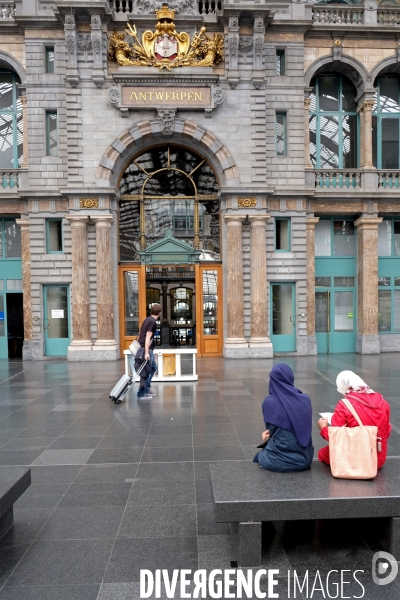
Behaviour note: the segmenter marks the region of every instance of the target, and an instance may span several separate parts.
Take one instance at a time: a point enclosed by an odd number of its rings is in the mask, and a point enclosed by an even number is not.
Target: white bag
[[[135,357],[140,347],[139,341],[136,339],[130,344],[129,349],[132,355]]]
[[[329,451],[331,470],[333,476],[337,478],[352,479],[373,479],[377,473],[377,448],[378,426],[365,426],[362,422],[351,402],[346,399],[341,400],[353,415],[359,424],[359,427],[329,427]]]

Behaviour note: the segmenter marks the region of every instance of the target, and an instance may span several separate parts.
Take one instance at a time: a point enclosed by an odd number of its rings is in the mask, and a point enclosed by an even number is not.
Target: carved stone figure
[[[219,104],[223,103],[223,102],[225,98],[224,94],[221,88],[217,87],[213,89],[212,95],[214,102],[215,105],[219,105]]]
[[[120,91],[118,87],[116,86],[114,86],[110,88],[108,92],[108,98],[110,102],[110,103],[115,105],[118,104],[118,103],[120,99]]]
[[[169,7],[176,12],[174,14],[189,14],[191,15],[196,14],[195,9],[195,0],[175,0],[169,3]],[[137,0],[136,7],[137,12],[140,13],[150,14],[161,8],[163,3],[158,1],[152,0]]]
[[[253,49],[253,40],[251,37],[245,36],[241,36],[239,39],[239,49],[243,54],[247,54],[249,52]]]
[[[165,135],[171,135],[174,131],[175,113],[175,109],[158,109],[158,113],[160,121],[161,127],[161,133]]]

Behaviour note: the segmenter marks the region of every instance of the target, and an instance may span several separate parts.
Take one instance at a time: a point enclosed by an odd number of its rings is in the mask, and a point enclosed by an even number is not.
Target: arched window
[[[220,211],[218,195],[218,182],[211,168],[203,158],[194,152],[171,144],[151,148],[137,156],[127,167],[120,181],[120,213],[119,217],[120,261],[138,260],[138,251],[145,250],[148,245],[166,236],[168,232],[172,232],[173,236],[182,240],[203,251],[201,256],[207,256],[207,260],[220,260]]]
[[[17,83],[19,83],[19,78],[15,73],[8,71],[0,70],[0,168],[5,169],[16,169],[20,167],[23,161],[23,126],[22,105],[18,96]]]
[[[348,79],[340,75],[321,75],[314,78],[311,83],[312,87],[310,109],[310,160],[315,169],[352,169],[358,167],[358,118],[355,101],[356,89]]]
[[[372,124],[373,126],[373,165],[380,169],[399,169],[399,133],[400,117],[399,94],[399,80],[395,77],[382,77],[377,79],[377,90],[375,96],[375,104],[373,110]]]

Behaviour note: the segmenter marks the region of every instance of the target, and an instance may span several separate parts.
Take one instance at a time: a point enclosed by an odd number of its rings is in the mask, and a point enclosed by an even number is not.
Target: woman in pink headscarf
[[[375,392],[359,377],[354,373],[350,371],[343,371],[337,376],[336,383],[338,392],[342,394],[344,398],[348,399],[355,409],[364,425],[378,426],[378,470],[382,467],[386,459],[388,445],[387,441],[390,435],[391,428],[390,421],[390,405],[380,394]],[[343,427],[341,426],[354,427],[359,426],[356,420],[344,403],[340,401],[336,407],[330,424],[335,427]],[[322,418],[318,421],[318,426],[320,430],[320,434],[325,440],[329,441],[329,429],[326,419]],[[329,445],[319,450],[318,459],[323,462],[330,464],[329,453]]]

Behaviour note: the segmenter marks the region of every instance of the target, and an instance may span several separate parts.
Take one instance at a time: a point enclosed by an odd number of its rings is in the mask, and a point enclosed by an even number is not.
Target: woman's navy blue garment
[[[306,448],[299,444],[295,435],[293,432],[283,429],[275,425],[266,423],[266,429],[269,430],[271,437],[266,447],[258,452],[252,462],[258,462],[261,468],[277,472],[294,472],[306,470],[310,468],[314,453],[314,449],[311,442]]]
[[[294,433],[298,443],[305,448],[311,445],[312,412],[311,400],[309,396],[303,393],[294,386],[294,375],[292,369],[283,362],[274,366],[270,373],[269,390],[269,394],[265,399],[262,405],[262,410],[265,422],[271,424],[275,425],[287,431]]]

